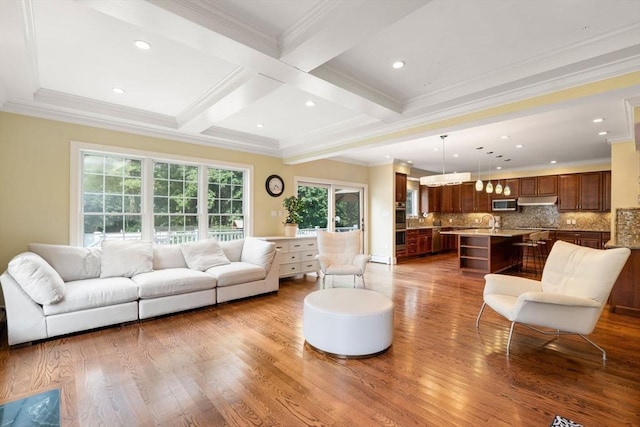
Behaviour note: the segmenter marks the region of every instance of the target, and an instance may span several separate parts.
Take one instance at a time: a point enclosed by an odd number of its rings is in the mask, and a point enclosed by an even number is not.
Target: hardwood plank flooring
[[[591,338],[607,350],[608,360],[604,365],[599,352],[577,337],[550,338],[517,326],[509,358],[505,354],[509,323],[488,308],[477,331],[474,322],[482,301],[483,278],[459,274],[453,253],[411,260],[395,266],[369,264],[366,275],[367,286],[392,298],[395,305],[393,346],[378,357],[345,360],[321,354],[306,346],[302,335],[302,308],[304,296],[320,287],[314,275],[281,282],[280,292],[141,322],[54,339],[19,348],[7,348],[5,335],[0,353],[0,404],[56,387],[61,388],[61,413],[63,426],[444,426],[548,426],[556,413],[588,426],[640,425],[640,319],[604,312]],[[327,278],[333,286],[351,287],[351,277]]]

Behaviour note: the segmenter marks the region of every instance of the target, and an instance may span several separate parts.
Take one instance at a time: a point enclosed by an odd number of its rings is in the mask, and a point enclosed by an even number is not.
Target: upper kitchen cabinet
[[[510,192],[509,196],[504,194],[504,189],[501,194],[497,194],[493,193],[492,195],[492,199],[517,199],[520,194],[520,180],[517,178],[511,178],[513,179],[500,180],[501,185],[505,188],[509,185]]]
[[[395,202],[401,202],[406,203],[407,191],[407,174],[397,173],[395,175]]]
[[[429,213],[440,212],[441,206],[442,187],[436,187],[420,186],[420,208],[421,212],[427,212]]]
[[[611,171],[602,171],[602,211],[607,212],[611,212]]]
[[[440,211],[444,213],[461,213],[461,204],[460,185],[453,185],[451,186],[447,186],[441,187],[441,207]]]
[[[555,174],[551,176],[544,176],[520,178],[519,180],[520,188],[519,187],[520,196],[554,196],[558,194],[557,190],[558,186],[558,178]]]
[[[461,212],[465,213],[484,212],[491,212],[491,194],[489,194],[484,191],[476,191],[474,182],[466,182],[459,186],[460,196],[460,202]]]
[[[602,211],[604,203],[603,190],[603,177],[602,172],[590,172],[586,173],[560,175],[558,178],[559,182],[558,209],[561,212],[573,211],[596,212]]]

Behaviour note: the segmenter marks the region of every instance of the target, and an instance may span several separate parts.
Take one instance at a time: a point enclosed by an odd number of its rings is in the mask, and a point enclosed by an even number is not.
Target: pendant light
[[[493,185],[491,181],[491,162],[489,162],[489,171],[488,182],[486,185],[485,189],[486,193],[490,194],[493,193],[494,187],[493,189]],[[494,153],[491,151],[486,153],[490,155]]]
[[[511,190],[508,184],[508,179],[505,179],[505,184],[506,184],[503,190],[503,194],[506,196],[510,196],[511,194]],[[511,161],[510,157],[509,159],[505,159],[505,162],[507,162]]]
[[[495,188],[495,193],[497,194],[501,194],[503,192],[503,188],[499,179],[498,183]]]
[[[475,184],[475,187],[476,191],[482,191],[484,186],[483,182],[480,178],[480,158],[478,155],[478,178]],[[478,147],[475,149],[480,150],[484,147]]]

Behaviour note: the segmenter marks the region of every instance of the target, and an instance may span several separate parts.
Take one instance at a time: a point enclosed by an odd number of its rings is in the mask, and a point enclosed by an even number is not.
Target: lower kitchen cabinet
[[[431,252],[432,234],[432,229],[409,229],[407,232],[407,241],[406,245],[407,251],[407,256],[423,256]]]
[[[577,245],[589,247],[597,249],[603,249],[606,242],[609,239],[610,233],[606,233],[586,231],[556,231],[556,240],[560,240],[575,244]],[[603,235],[606,240],[603,241]]]

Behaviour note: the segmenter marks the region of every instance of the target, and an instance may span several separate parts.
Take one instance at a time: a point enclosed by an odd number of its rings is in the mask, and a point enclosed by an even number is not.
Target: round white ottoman
[[[307,343],[318,350],[344,357],[358,357],[374,355],[385,350],[391,345],[393,336],[393,303],[389,298],[378,292],[368,290],[349,288],[331,288],[310,293],[304,300],[303,321],[303,333]]]

